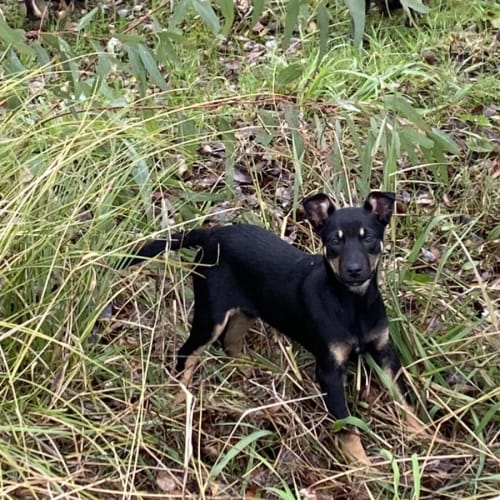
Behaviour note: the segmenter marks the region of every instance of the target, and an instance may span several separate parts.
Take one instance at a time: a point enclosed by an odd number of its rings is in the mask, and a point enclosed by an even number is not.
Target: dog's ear
[[[375,191],[370,193],[365,202],[364,205],[365,210],[371,211],[383,225],[387,225],[393,213],[396,200],[396,193]]]
[[[303,201],[303,205],[307,218],[310,222],[315,230],[319,232],[323,229],[325,222],[330,215],[334,212],[335,208],[330,198],[326,194],[320,193],[307,198]]]

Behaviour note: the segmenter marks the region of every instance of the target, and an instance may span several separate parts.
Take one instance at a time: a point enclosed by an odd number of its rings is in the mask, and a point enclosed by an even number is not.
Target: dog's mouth
[[[338,276],[340,277],[342,282],[347,286],[351,287],[352,286],[360,286],[365,284],[372,279],[373,275],[369,275],[361,278],[357,277],[356,279],[346,277],[346,278]]]
[[[371,278],[362,281],[358,280],[345,282],[345,280],[343,283],[350,292],[361,295],[364,295],[369,287],[371,282]]]
[[[361,280],[344,280],[346,279],[342,280],[344,284],[350,287],[353,286],[360,286],[364,284],[369,279]]]

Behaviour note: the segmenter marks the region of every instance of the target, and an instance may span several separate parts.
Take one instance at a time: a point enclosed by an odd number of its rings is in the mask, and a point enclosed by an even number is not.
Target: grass
[[[0,491],[3,498],[430,498],[492,498],[498,495],[500,394],[498,308],[499,179],[498,56],[492,44],[500,17],[500,8],[490,1],[435,2],[419,29],[404,28],[400,19],[383,19],[373,11],[368,22],[365,49],[358,50],[348,43],[348,16],[340,1],[331,7],[328,51],[318,65],[318,36],[312,11],[304,8],[286,54],[279,44],[286,12],[282,4],[270,4],[262,32],[254,32],[245,16],[238,18],[228,40],[217,39],[199,18],[182,21],[164,39],[144,22],[113,18],[100,12],[77,34],[70,25],[58,28],[68,46],[45,34],[32,42],[5,42],[5,28],[1,28],[0,141],[2,172],[0,179],[0,305]],[[169,230],[199,226],[203,222],[244,220],[264,225],[309,252],[321,250],[298,210],[302,196],[326,189],[339,204],[355,202],[376,188],[397,189],[407,205],[389,229],[381,280],[391,321],[391,334],[416,394],[418,413],[430,428],[428,437],[408,436],[398,410],[365,360],[353,367],[348,390],[351,409],[369,428],[362,438],[379,471],[346,465],[315,382],[312,356],[260,323],[249,334],[243,359],[227,359],[216,345],[204,354],[184,404],[174,402],[181,388],[171,373],[176,351],[188,333],[192,301],[189,255],[169,255],[129,273],[114,272],[112,264],[148,239]],[[140,39],[164,55],[159,66],[168,85],[163,92],[143,62],[132,65]],[[115,59],[100,52],[114,30],[139,37],[124,39]],[[171,24],[170,7],[157,10],[152,22],[161,28]],[[11,26],[20,27],[23,18],[13,7],[3,12]],[[100,313],[113,300],[113,317],[98,322]]]

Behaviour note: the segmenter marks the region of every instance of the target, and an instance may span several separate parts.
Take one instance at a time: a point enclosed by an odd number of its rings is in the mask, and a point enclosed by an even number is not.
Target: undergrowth
[[[249,14],[239,11],[226,37],[215,36],[197,10],[176,19],[167,5],[153,2],[135,17],[120,18],[100,8],[61,27],[48,27],[25,39],[17,6],[10,5],[0,26],[0,158],[0,302],[0,490],[3,498],[493,498],[499,491],[500,338],[498,329],[500,160],[498,49],[499,7],[490,1],[431,2],[431,11],[410,29],[399,16],[387,20],[373,11],[368,18],[363,49],[350,44],[348,13],[340,2],[331,6],[326,50],[320,51],[319,18],[304,4],[286,50],[281,45],[287,12],[282,3],[269,3],[256,30]],[[312,356],[261,323],[251,330],[242,359],[227,359],[217,345],[204,352],[185,403],[174,403],[181,388],[172,373],[176,352],[188,333],[193,294],[189,277],[191,254],[171,254],[127,272],[113,271],[113,264],[152,237],[209,223],[251,222],[265,226],[307,252],[320,252],[319,244],[301,215],[300,200],[312,192],[327,191],[339,206],[358,202],[373,188],[396,190],[403,202],[388,232],[381,281],[391,321],[391,334],[415,393],[419,415],[429,428],[425,438],[408,435],[397,408],[370,369],[369,358],[352,367],[348,390],[351,409],[369,428],[362,438],[377,467],[375,471],[345,464],[316,384]]]

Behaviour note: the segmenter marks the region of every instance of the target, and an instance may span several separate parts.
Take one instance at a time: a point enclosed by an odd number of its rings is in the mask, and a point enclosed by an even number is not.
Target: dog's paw
[[[342,449],[344,453],[351,463],[358,463],[368,467],[372,467],[373,465],[366,452],[361,442],[359,434],[351,432],[346,432],[341,435]]]

